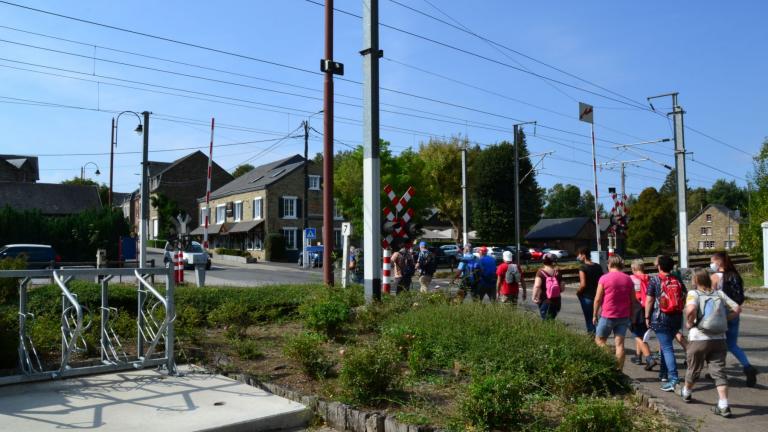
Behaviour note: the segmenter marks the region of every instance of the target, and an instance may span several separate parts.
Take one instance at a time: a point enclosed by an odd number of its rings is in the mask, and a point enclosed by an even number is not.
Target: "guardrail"
[[[0,271],[0,278],[19,278],[19,343],[18,348],[19,374],[0,377],[0,385],[77,376],[163,365],[170,374],[175,374],[174,349],[175,336],[173,323],[175,319],[174,280],[170,269],[162,268],[102,268],[98,269],[70,269],[14,270]],[[62,298],[61,325],[61,359],[58,367],[46,369],[36,349],[30,333],[29,323],[36,318],[28,309],[28,292],[32,278],[51,278],[60,289]],[[134,276],[137,281],[137,298],[138,302],[137,325],[138,330],[135,353],[129,355],[112,324],[119,311],[109,305],[109,281],[116,276]],[[100,336],[98,365],[85,360],[74,362],[73,356],[87,352],[87,343],[83,335],[92,325],[92,315],[88,307],[80,303],[77,295],[67,285],[76,276],[100,279]],[[164,297],[154,286],[150,278],[156,276],[165,276],[166,290]],[[161,342],[164,348],[161,354],[155,353]],[[90,319],[84,323],[86,313]]]

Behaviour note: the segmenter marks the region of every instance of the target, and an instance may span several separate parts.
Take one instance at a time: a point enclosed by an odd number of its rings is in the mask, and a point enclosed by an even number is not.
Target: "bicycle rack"
[[[173,325],[175,319],[174,282],[171,270],[163,268],[123,269],[73,269],[17,270],[0,271],[0,278],[19,278],[19,333],[18,350],[19,374],[0,377],[0,385],[84,375],[156,366],[165,367],[170,374],[175,374],[174,347],[175,335]],[[61,359],[57,368],[46,370],[30,335],[30,325],[36,317],[28,311],[28,291],[33,278],[51,279],[59,289],[62,297],[60,334],[61,340]],[[115,276],[135,276],[137,283],[136,293],[138,301],[136,355],[129,355],[114,328],[114,322],[121,312],[109,305],[109,281]],[[99,346],[100,364],[95,365],[80,361],[74,363],[72,358],[89,351],[85,335],[93,323],[91,310],[79,301],[77,294],[70,291],[69,284],[74,277],[85,277],[89,279],[100,279],[101,290]],[[165,276],[166,292],[164,297],[150,282],[156,276]]]

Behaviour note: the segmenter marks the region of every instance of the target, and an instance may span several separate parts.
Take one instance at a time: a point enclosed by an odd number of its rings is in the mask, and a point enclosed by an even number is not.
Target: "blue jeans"
[[[548,302],[543,301],[539,306],[540,315],[543,320],[555,319],[557,315],[560,310],[561,304],[560,298],[556,298],[558,299],[553,299]]]
[[[662,330],[660,329],[655,331],[658,340],[661,348],[661,360],[666,370],[668,379],[678,381],[679,379],[676,361],[674,353],[674,349],[673,345],[677,331],[666,329]]]
[[[749,367],[750,365],[749,361],[745,353],[738,345],[738,338],[740,323],[740,318],[736,317],[735,319],[728,321],[728,328],[726,332],[726,341],[728,349],[737,359],[741,363],[743,367]]]
[[[594,299],[579,296],[578,298],[581,306],[585,321],[586,329],[589,334],[594,335],[596,329],[593,323],[593,307]]]

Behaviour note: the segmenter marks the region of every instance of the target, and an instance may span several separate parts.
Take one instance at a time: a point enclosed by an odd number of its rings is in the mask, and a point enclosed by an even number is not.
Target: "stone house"
[[[177,203],[180,209],[189,214],[192,219],[189,228],[195,227],[200,223],[197,199],[206,193],[208,156],[200,151],[196,151],[172,162],[148,161],[149,181],[149,190],[151,196],[162,194]],[[140,189],[131,194],[129,202],[124,201],[120,204],[124,212],[130,214],[130,224],[138,233],[138,226],[141,218],[140,211],[141,194]],[[223,186],[233,180],[233,176],[214,161],[212,165],[211,184],[212,191]],[[158,212],[150,203],[149,214],[148,239],[158,239],[159,223]]]
[[[311,244],[322,244],[322,165],[306,160],[298,154],[287,158],[259,166],[212,192],[210,197],[209,240],[211,248],[227,248],[248,251],[250,255],[260,260],[264,259],[264,241],[269,233],[282,234],[286,247],[286,259],[295,260],[303,246],[302,232],[305,227],[316,228],[317,237]],[[204,219],[206,208],[205,196],[198,200],[198,215],[199,225],[190,234],[202,240]],[[338,246],[341,242],[341,223],[343,219],[339,211],[334,211],[334,243]],[[304,194],[304,167],[306,163],[308,188],[306,198]],[[305,199],[307,209],[305,218]]]
[[[710,204],[694,217],[690,221],[688,225],[688,250],[699,252],[719,250],[730,250],[734,248],[738,245],[739,230],[741,222],[740,212],[737,210],[731,210],[723,205],[715,204]]]
[[[35,183],[39,178],[38,158],[33,156],[5,155],[0,155],[0,182],[20,182]]]

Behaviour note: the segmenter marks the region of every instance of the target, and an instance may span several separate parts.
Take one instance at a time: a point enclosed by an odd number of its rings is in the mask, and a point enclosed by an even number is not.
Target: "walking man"
[[[490,301],[494,302],[496,299],[496,288],[497,284],[496,267],[496,262],[494,258],[488,255],[488,248],[484,246],[479,249],[480,258],[479,263],[481,271],[479,286],[479,300],[482,301],[485,295],[488,295]]]
[[[595,326],[593,322],[593,306],[598,286],[598,282],[603,275],[603,270],[600,265],[591,261],[590,256],[589,249],[585,247],[578,250],[577,260],[582,263],[579,269],[579,287],[576,294],[583,312],[587,332],[593,336],[595,333]]]
[[[512,303],[514,306],[518,304],[519,289],[522,286],[523,291],[522,298],[524,302],[526,298],[526,288],[521,269],[518,264],[514,262],[514,256],[511,251],[503,251],[503,263],[499,265],[496,272],[497,278],[497,290],[498,298],[500,303]]]
[[[428,250],[426,242],[422,241],[419,244],[420,251],[418,257],[416,267],[419,273],[420,292],[427,293],[434,274],[436,272],[437,264],[434,255]]]

